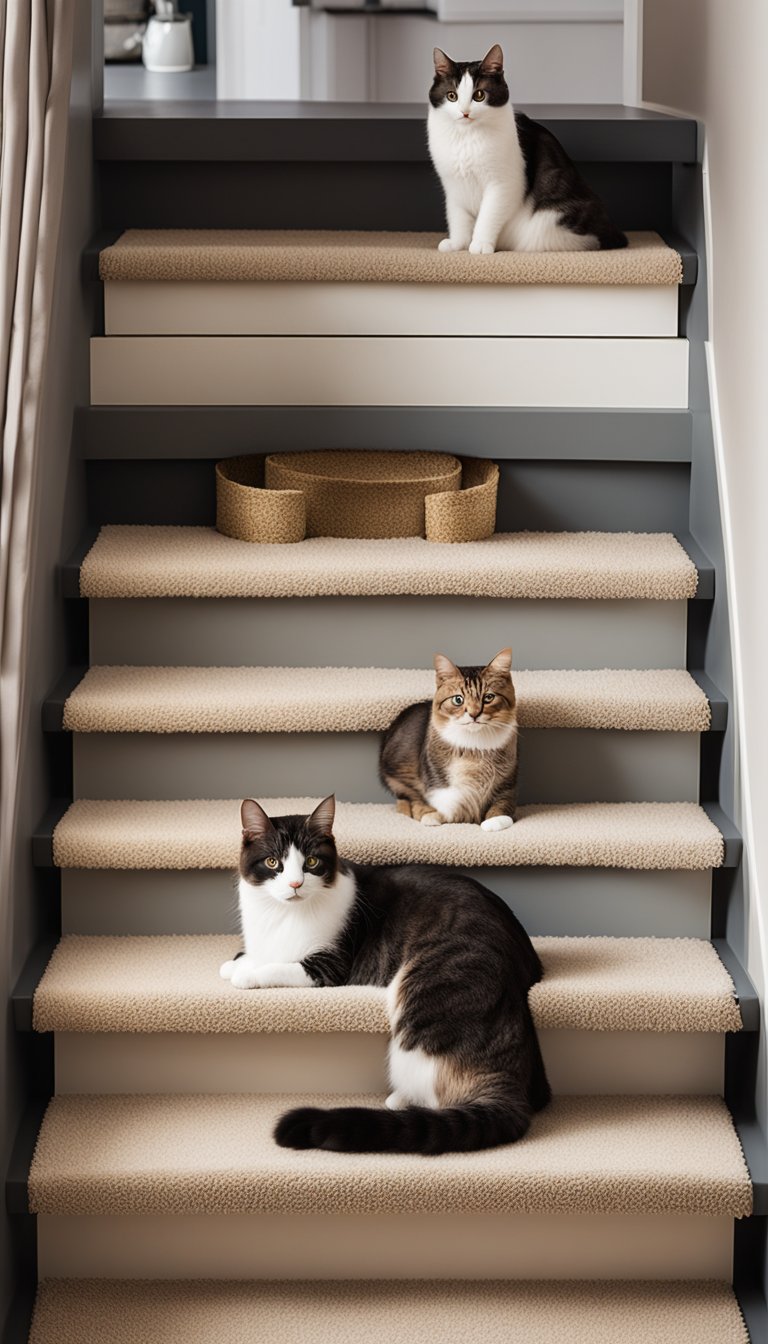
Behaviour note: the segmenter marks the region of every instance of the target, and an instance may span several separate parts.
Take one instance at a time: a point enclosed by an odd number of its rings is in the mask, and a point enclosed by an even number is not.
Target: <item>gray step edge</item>
[[[499,461],[570,461],[620,463],[690,463],[693,419],[689,410],[623,410],[592,408],[329,406],[155,406],[80,406],[75,409],[74,442],[84,461],[213,460],[254,452],[254,445],[267,445],[270,453],[324,448],[385,451],[396,445],[399,451],[422,451],[438,444],[441,451],[467,457],[490,457]]]
[[[93,121],[93,144],[95,161],[189,161],[329,163],[429,163],[425,133],[425,104],[392,104],[206,101],[175,103],[147,100],[110,105]],[[549,129],[577,163],[696,163],[699,156],[698,124],[693,118],[616,105],[586,106],[576,105],[522,105],[518,108]]]
[[[705,801],[700,804],[707,815],[720,832],[724,841],[724,854],[721,868],[735,868],[739,866],[743,850],[743,839],[734,822],[727,815],[718,803]]]

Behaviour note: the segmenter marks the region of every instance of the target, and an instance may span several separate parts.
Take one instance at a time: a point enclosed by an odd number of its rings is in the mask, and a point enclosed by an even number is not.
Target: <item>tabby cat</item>
[[[441,653],[434,657],[437,681],[434,699],[417,703],[404,709],[384,734],[380,755],[380,778],[397,799],[397,810],[428,826],[450,822],[479,823],[484,830],[502,830],[512,825],[515,817],[518,755],[516,700],[511,674],[512,649],[504,649],[485,667],[458,667]]]
[[[239,896],[245,952],[221,966],[221,975],[237,988],[358,985],[386,986],[391,1028],[389,1068],[392,1091],[384,1109],[356,1107],[294,1109],[281,1117],[274,1133],[282,1147],[360,1152],[408,1152],[430,1154],[481,1149],[516,1141],[526,1133],[533,1113],[547,1104],[550,1092],[526,995],[542,975],[541,963],[524,929],[500,897],[469,877],[421,866],[372,867],[343,861],[333,839],[335,805],[333,796],[324,799],[309,816],[269,817],[256,800],[243,801]]]
[[[429,93],[428,134],[429,149],[444,189],[449,236],[439,244],[440,250],[490,254],[497,250],[533,251],[614,249],[627,247],[627,238],[615,225],[602,202],[584,180],[554,135],[512,107],[504,74],[502,48],[495,44],[480,62],[455,62],[437,47],[434,52],[435,76]]]

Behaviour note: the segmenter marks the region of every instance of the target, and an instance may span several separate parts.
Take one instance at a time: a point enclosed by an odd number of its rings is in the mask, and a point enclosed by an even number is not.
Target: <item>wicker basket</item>
[[[225,460],[217,465],[217,529],[225,534],[242,540],[264,542],[298,541],[306,537],[386,538],[421,536],[433,541],[458,542],[483,539],[493,534],[499,473],[495,463],[482,459],[461,459],[446,454],[325,450],[316,452],[275,454],[266,458],[244,457]]]
[[[303,492],[295,490],[267,490],[262,488],[264,481],[264,458],[260,456],[242,456],[224,460],[216,464],[217,530],[228,537],[251,542],[287,543],[301,541],[305,536],[305,502]]]

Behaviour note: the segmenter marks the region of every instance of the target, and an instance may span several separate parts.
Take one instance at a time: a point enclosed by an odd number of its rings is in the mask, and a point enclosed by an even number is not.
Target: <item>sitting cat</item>
[[[327,1110],[305,1107],[288,1112],[278,1122],[274,1136],[280,1146],[362,1152],[415,1152],[427,1154],[481,1149],[516,1141],[527,1132],[532,1114],[544,1107],[551,1096],[526,995],[543,974],[539,959],[523,928],[501,898],[469,877],[422,866],[375,867],[345,862],[337,853],[333,835],[335,804],[331,795],[308,816],[269,817],[254,799],[242,802],[243,837],[239,869],[239,898],[245,953],[221,966],[221,975],[238,988],[358,985],[386,986],[392,1036],[388,1061],[392,1091],[385,1109],[344,1107]]]
[[[542,126],[512,108],[503,70],[502,47],[494,45],[481,62],[455,62],[437,47],[434,52],[435,76],[429,93],[428,134],[429,149],[445,193],[449,237],[439,244],[440,250],[490,254],[497,250],[536,251],[615,249],[627,246],[626,236],[616,227],[599,198],[588,186],[556,138]]]
[[[442,654],[435,655],[437,682],[434,700],[419,702],[403,710],[384,734],[380,755],[380,779],[398,800],[397,810],[429,826],[452,822],[480,823],[483,830],[501,830],[513,825],[516,805],[517,756],[517,725],[515,692],[510,673],[512,652],[505,648],[485,667],[458,667]]]

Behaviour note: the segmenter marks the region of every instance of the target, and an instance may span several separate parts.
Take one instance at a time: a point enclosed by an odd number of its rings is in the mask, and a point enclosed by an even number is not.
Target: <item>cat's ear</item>
[[[462,676],[461,672],[455,664],[443,654],[437,653],[434,658],[434,665],[438,681],[442,681],[448,679]]]
[[[499,74],[503,73],[503,52],[500,44],[494,44],[484,57],[481,63],[481,67],[484,73],[493,74]]]
[[[318,832],[322,835],[330,837],[332,834],[335,815],[335,795],[331,794],[322,801],[314,810],[308,818],[308,824],[311,829]]]
[[[250,842],[258,838],[262,838],[274,829],[272,821],[258,802],[253,799],[245,799],[241,806],[241,819],[244,841]]]
[[[438,47],[434,47],[433,56],[436,74],[442,77],[450,76],[454,69],[454,63],[450,57]]]
[[[496,655],[487,665],[486,670],[506,676],[510,674],[512,663],[512,648],[505,648]]]

